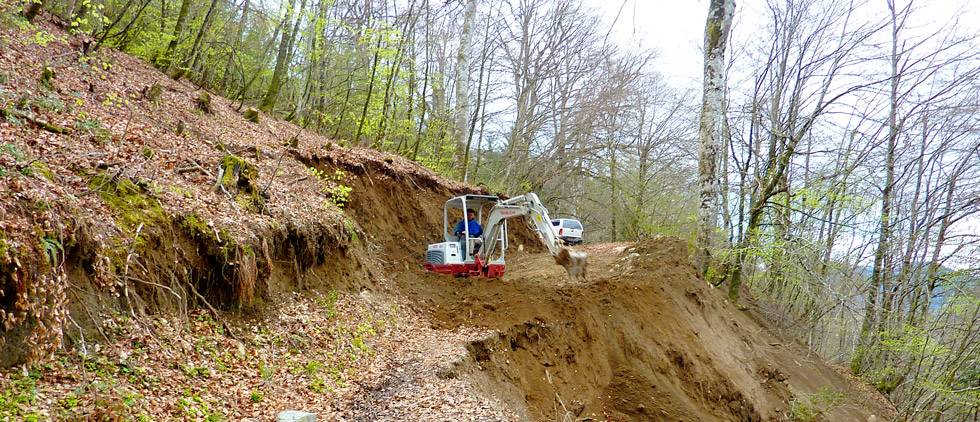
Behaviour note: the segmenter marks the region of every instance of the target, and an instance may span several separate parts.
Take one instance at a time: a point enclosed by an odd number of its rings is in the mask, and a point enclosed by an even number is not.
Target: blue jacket
[[[475,218],[468,222],[469,237],[477,237],[482,236],[482,228]],[[454,234],[464,232],[465,228],[464,224],[465,220],[461,220],[457,225],[454,231]]]

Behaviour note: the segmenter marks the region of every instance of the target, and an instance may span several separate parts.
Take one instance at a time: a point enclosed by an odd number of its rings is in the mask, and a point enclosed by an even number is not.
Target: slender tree
[[[286,5],[286,10],[283,22],[283,33],[276,58],[276,62],[271,81],[261,102],[259,108],[264,111],[269,112],[273,110],[278,100],[280,90],[286,71],[291,53],[289,48],[294,41],[297,32],[291,28],[292,18],[294,12],[295,0],[290,0]],[[298,26],[299,22],[302,18],[302,13],[298,11],[296,18],[296,23],[293,27]],[[305,0],[301,0],[302,4],[305,5]]]
[[[696,240],[696,254],[695,261],[701,275],[707,276],[711,258],[712,237],[716,227],[718,192],[718,176],[716,168],[718,160],[718,153],[722,143],[721,137],[722,121],[726,118],[723,112],[724,108],[726,84],[725,55],[735,7],[734,0],[710,0],[708,14],[705,26],[704,47],[704,77],[700,126],[700,137],[698,186],[700,194],[700,203],[698,207],[698,228]]]

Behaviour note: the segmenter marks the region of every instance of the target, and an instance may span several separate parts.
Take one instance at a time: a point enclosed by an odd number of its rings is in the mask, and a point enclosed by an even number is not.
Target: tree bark
[[[176,23],[169,42],[163,56],[165,66],[164,67],[167,73],[171,72],[175,61],[173,55],[181,36],[182,35],[189,11],[191,0],[182,0]]]
[[[704,74],[702,108],[700,122],[699,172],[698,181],[700,201],[697,213],[698,225],[695,262],[699,271],[703,276],[707,276],[711,258],[711,239],[716,225],[718,188],[718,177],[716,168],[720,143],[726,87],[725,54],[735,6],[734,0],[711,0],[705,28],[704,46]]]
[[[284,29],[277,55],[276,63],[270,84],[259,106],[260,110],[267,112],[271,112],[274,108],[276,104],[284,75],[287,67],[290,55],[290,46],[295,36],[295,32],[291,30],[290,25],[295,4],[295,0],[290,0],[287,6],[286,13],[283,22]],[[297,12],[297,24],[303,14]]]
[[[879,222],[880,233],[875,252],[870,284],[867,288],[863,319],[857,349],[852,357],[850,367],[855,375],[862,374],[868,349],[872,347],[876,338],[873,334],[877,311],[877,305],[883,283],[888,276],[889,269],[886,260],[891,239],[892,219],[892,194],[895,182],[895,165],[897,142],[899,131],[897,116],[898,106],[898,91],[900,79],[899,66],[901,56],[898,50],[898,33],[900,29],[894,4],[889,2],[891,13],[891,23],[890,92],[887,144],[885,163],[885,183],[882,190],[881,207]]]
[[[476,11],[476,0],[466,0],[466,6],[463,20],[460,44],[457,51],[455,72],[456,98],[454,133],[456,140],[456,148],[455,161],[459,169],[459,176],[463,177],[466,173],[466,160],[468,153],[467,131],[470,114],[469,109],[469,65],[468,54],[472,36],[472,24]]]
[[[416,162],[418,154],[420,148],[422,131],[424,126],[427,109],[427,100],[426,98],[430,73],[430,33],[431,19],[428,0],[425,1],[426,18],[425,43],[425,63],[423,79],[423,87],[420,98],[421,104],[421,108],[418,126],[412,151],[411,159]]]
[[[486,36],[484,36],[478,80],[476,105],[477,109],[472,115],[466,139],[462,163],[464,183],[468,182],[470,171],[469,173],[470,150],[474,134],[477,121],[481,113],[481,107],[485,112],[485,107],[483,93],[483,79],[488,58],[488,45],[490,24],[492,14],[488,13],[485,31]]]
[[[248,21],[248,17],[250,10],[250,0],[244,0],[242,16],[237,29],[237,33],[235,37],[224,68],[224,72],[220,83],[220,87],[223,91],[227,86],[232,69],[233,60],[241,45],[245,27]]]
[[[377,72],[377,70],[380,60],[379,56],[383,37],[378,33],[376,42],[370,79],[367,93],[362,110],[356,134],[352,140],[355,144],[360,145],[362,144],[361,137],[374,89]]]
[[[197,69],[199,58],[201,54],[200,50],[206,35],[210,27],[215,8],[219,0],[212,0],[206,13],[203,21],[197,33],[191,50],[185,60],[185,66],[191,71]]]

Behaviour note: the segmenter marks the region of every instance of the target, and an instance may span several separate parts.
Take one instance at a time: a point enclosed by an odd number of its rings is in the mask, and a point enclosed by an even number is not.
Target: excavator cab
[[[444,205],[443,242],[427,245],[425,268],[430,271],[458,276],[478,276],[499,277],[503,275],[505,267],[504,257],[507,246],[507,227],[505,222],[493,228],[487,226],[489,213],[502,201],[499,197],[491,195],[463,195],[449,199]],[[457,223],[466,218],[466,209],[473,209],[477,214],[477,220],[485,232],[479,236],[469,233],[469,224],[464,224],[463,235],[457,236],[454,232]],[[480,259],[482,266],[476,265],[480,250],[485,247],[483,240],[487,230],[496,230],[495,237],[497,243],[493,249],[498,252],[491,257]]]
[[[503,200],[493,195],[463,195],[449,199],[444,206],[443,242],[428,245],[424,267],[429,271],[461,277],[478,276],[497,278],[503,276],[505,269],[505,255],[508,244],[507,237],[507,219],[521,218],[555,258],[556,264],[563,266],[573,279],[584,279],[587,262],[586,253],[570,250],[553,232],[547,210],[533,192]],[[460,219],[466,219],[466,209],[473,209],[477,214],[477,219],[484,232],[478,236],[469,232],[468,224],[464,224],[463,233],[458,236],[452,231]]]

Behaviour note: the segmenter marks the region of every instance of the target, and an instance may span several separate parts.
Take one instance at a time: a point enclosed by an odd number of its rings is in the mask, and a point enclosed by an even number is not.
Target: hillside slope
[[[135,58],[109,49],[85,56],[53,25],[43,24],[35,30],[57,35],[57,40],[39,46],[30,34],[10,27],[0,29],[0,73],[2,77],[0,135],[0,263],[6,340],[0,364],[9,365],[28,357],[18,343],[56,344],[67,315],[45,311],[63,304],[78,305],[80,295],[90,302],[138,313],[182,308],[170,290],[177,286],[194,287],[180,297],[200,295],[218,307],[247,308],[283,291],[311,287],[336,274],[350,285],[371,284],[364,253],[354,253],[353,239],[364,231],[340,209],[352,198],[362,200],[357,179],[394,177],[440,198],[466,189],[404,159],[367,150],[348,150],[291,124],[261,115],[258,123],[247,121],[228,100],[212,95],[206,108],[197,101],[207,93],[188,83],[173,80]],[[64,280],[69,278],[75,290],[67,291]],[[328,255],[335,257],[328,267],[323,265]]]
[[[458,280],[425,273],[419,264],[425,244],[440,238],[443,200],[455,194],[482,191],[443,178],[403,158],[362,149],[351,149],[262,114],[257,124],[243,119],[236,104],[212,94],[204,106],[201,89],[169,78],[136,59],[111,50],[80,57],[68,37],[40,46],[30,34],[0,27],[1,103],[5,118],[0,123],[0,321],[4,326],[0,365],[9,366],[54,355],[46,364],[0,375],[0,417],[77,419],[88,417],[203,419],[212,416],[267,419],[283,408],[311,409],[327,420],[518,420],[523,419],[786,420],[794,400],[798,405],[825,396],[844,397],[830,405],[810,405],[831,420],[860,420],[889,414],[888,406],[790,343],[779,340],[751,313],[737,310],[695,276],[680,241],[664,239],[636,245],[590,245],[592,275],[587,283],[571,283],[547,255],[531,252],[513,254],[504,280]],[[535,248],[532,237],[515,225],[513,243]],[[42,23],[38,29],[63,37],[56,27]]]

